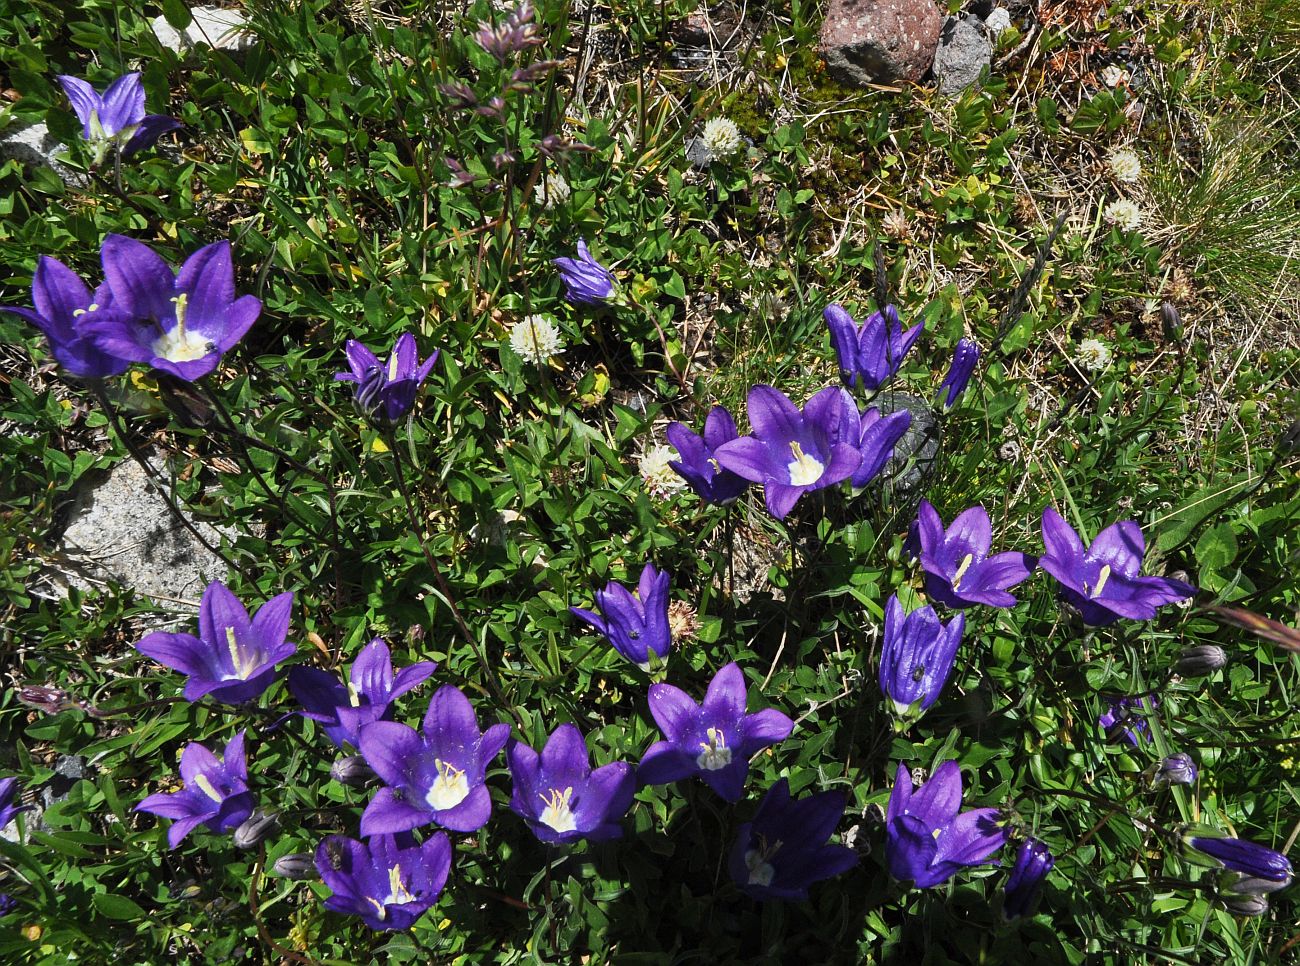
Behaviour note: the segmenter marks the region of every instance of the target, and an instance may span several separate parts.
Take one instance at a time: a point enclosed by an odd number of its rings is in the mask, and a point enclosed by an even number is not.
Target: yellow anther
[[[1098,582],[1091,592],[1090,596],[1094,598],[1098,597],[1102,592],[1107,582],[1111,572],[1111,567],[1108,565],[1103,565],[1100,570]]]
[[[223,801],[223,797],[204,774],[200,773],[194,777],[194,784],[206,795],[215,802],[219,803]]]
[[[967,554],[965,555],[952,580],[952,586],[954,590],[959,589],[960,581],[973,562],[973,554]]]

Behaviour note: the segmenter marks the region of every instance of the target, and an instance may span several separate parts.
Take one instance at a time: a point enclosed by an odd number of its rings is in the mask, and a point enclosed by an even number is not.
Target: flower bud
[[[1231,894],[1219,895],[1227,910],[1233,915],[1246,916],[1260,916],[1267,913],[1269,906],[1267,896],[1252,894],[1239,895]]]
[[[278,827],[279,822],[277,814],[267,812],[261,809],[257,809],[234,831],[233,840],[237,848],[244,849],[255,848],[267,839]]]
[[[73,698],[67,691],[52,686],[30,685],[19,688],[17,692],[17,698],[22,703],[40,710],[47,714],[55,714],[80,706],[81,702]]]
[[[1166,301],[1162,304],[1160,312],[1163,333],[1166,340],[1171,343],[1176,343],[1182,340],[1182,328],[1180,314],[1175,306],[1170,301]]]
[[[1006,883],[1002,913],[1005,919],[1009,921],[1031,913],[1041,891],[1044,881],[1054,865],[1054,858],[1046,845],[1040,841],[1030,838],[1023,842],[1018,852],[1017,858]]]
[[[339,758],[332,766],[330,773],[332,778],[342,784],[358,788],[364,788],[369,787],[377,782],[377,777],[373,770],[366,762],[364,758],[358,755]]]
[[[275,875],[288,879],[298,881],[319,878],[319,874],[312,855],[308,853],[292,853],[282,856],[276,860],[272,867],[272,871]]]
[[[1293,875],[1291,863],[1284,855],[1272,849],[1250,841],[1226,836],[1186,834],[1183,839],[1185,844],[1230,872],[1239,874],[1230,880],[1227,891],[1242,894],[1251,893],[1258,894],[1280,890],[1290,885]]]
[[[1183,649],[1175,666],[1176,673],[1185,677],[1206,675],[1225,666],[1228,660],[1226,652],[1218,645],[1197,645]]]
[[[1190,756],[1185,753],[1179,753],[1166,758],[1161,762],[1152,779],[1152,785],[1167,784],[1193,784],[1198,776],[1198,771]]]

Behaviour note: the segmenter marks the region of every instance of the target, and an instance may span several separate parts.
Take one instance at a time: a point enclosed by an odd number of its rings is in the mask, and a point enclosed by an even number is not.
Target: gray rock
[[[192,22],[182,31],[178,31],[162,16],[157,17],[150,25],[161,45],[183,56],[192,52],[198,44],[205,44],[213,48],[234,54],[244,53],[258,43],[257,36],[247,29],[247,19],[241,11],[207,6],[191,8]]]
[[[884,392],[871,403],[885,415],[905,409],[911,413],[911,422],[908,429],[895,447],[894,454],[885,465],[882,475],[889,480],[895,496],[907,502],[922,495],[925,483],[935,468],[941,442],[941,428],[929,401],[908,393]]]
[[[901,80],[918,81],[927,73],[933,61],[943,20],[938,7],[932,0],[831,0],[820,35],[820,48],[831,76],[845,84],[862,87]]]
[[[9,128],[0,133],[0,161],[16,159],[25,165],[50,167],[66,185],[81,185],[85,183],[84,176],[60,163],[61,156],[67,151],[67,147],[51,135],[45,122]]]
[[[55,760],[54,775],[39,793],[42,811],[59,802],[66,800],[72,788],[78,781],[91,778],[93,771],[85,757],[77,755],[64,755]]]
[[[985,19],[985,25],[991,34],[996,37],[1004,31],[1013,26],[1011,15],[1005,7],[995,7]]]
[[[933,68],[939,92],[954,97],[979,81],[983,69],[992,63],[993,45],[983,22],[974,16],[948,17],[942,29],[939,45],[934,58]]]

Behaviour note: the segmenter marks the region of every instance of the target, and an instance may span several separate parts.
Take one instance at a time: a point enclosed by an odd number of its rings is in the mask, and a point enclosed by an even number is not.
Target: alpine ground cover
[[[251,3],[248,51],[162,49],[148,22],[190,18],[171,1],[24,6],[0,30],[7,51],[1,133],[40,121],[68,148],[57,170],[8,159],[0,169],[0,263],[7,268],[0,324],[0,588],[6,688],[0,700],[0,955],[12,962],[815,961],[1284,962],[1295,956],[1297,608],[1296,209],[1293,19],[1262,30],[1271,0],[1040,4],[1000,37],[987,79],[952,102],[923,85],[861,93],[828,80],[816,55],[817,8],[761,4],[705,43],[682,29],[689,3],[439,8],[417,3]],[[76,563],[61,542],[77,493],[129,459],[147,465],[179,515],[222,526],[205,582],[152,598],[113,582],[54,592]]]

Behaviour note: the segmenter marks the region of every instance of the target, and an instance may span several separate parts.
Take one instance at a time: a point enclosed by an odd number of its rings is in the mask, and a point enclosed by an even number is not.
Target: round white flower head
[[[1111,173],[1117,180],[1127,183],[1137,182],[1141,178],[1142,169],[1139,157],[1132,149],[1122,148],[1113,152],[1108,159],[1108,165]]]
[[[540,366],[552,357],[563,353],[565,349],[563,337],[555,324],[542,315],[530,315],[512,325],[509,336],[510,345],[513,351],[526,361]]]
[[[1123,198],[1110,202],[1103,211],[1103,218],[1109,224],[1126,231],[1136,230],[1143,222],[1143,212],[1132,200]]]
[[[1077,349],[1076,360],[1080,366],[1092,372],[1100,372],[1109,366],[1112,358],[1111,350],[1106,344],[1095,338],[1089,338],[1080,342]]]
[[[534,185],[534,196],[535,202],[547,210],[567,203],[571,196],[571,187],[561,173],[556,172],[547,174]]]
[[[702,140],[710,155],[715,159],[725,158],[739,152],[745,143],[736,124],[725,116],[712,119],[705,123],[702,133]]]
[[[670,461],[678,459],[678,453],[674,448],[660,443],[647,449],[639,460],[639,471],[647,491],[655,499],[668,499],[687,485],[684,479],[669,465]]]

